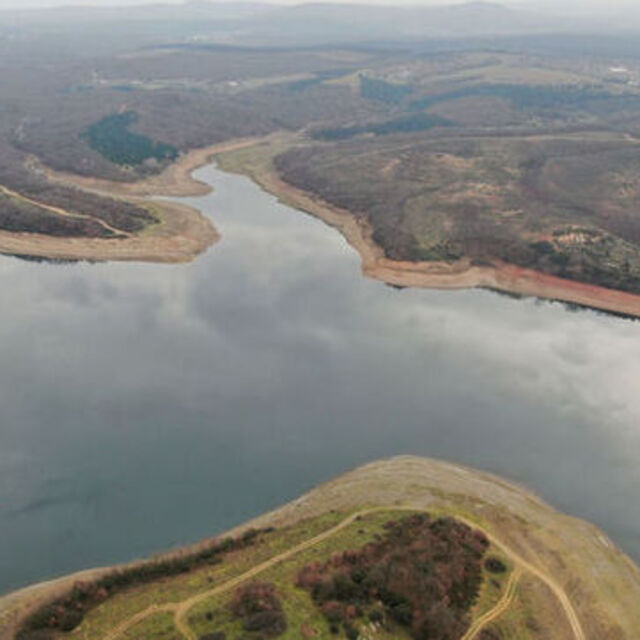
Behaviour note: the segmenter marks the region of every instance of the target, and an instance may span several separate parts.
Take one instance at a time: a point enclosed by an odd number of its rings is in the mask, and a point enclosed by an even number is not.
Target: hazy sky
[[[496,0],[501,4],[516,6],[525,6],[531,8],[546,8],[563,9],[570,8],[574,10],[583,11],[596,9],[605,10],[613,10],[637,7],[637,0]],[[95,6],[130,5],[137,4],[180,4],[184,0],[0,0],[0,8],[15,8],[74,5]],[[353,4],[424,5],[461,4],[467,0],[312,0]],[[301,4],[301,0],[264,0],[276,4]],[[247,0],[218,0],[218,2],[242,2]]]

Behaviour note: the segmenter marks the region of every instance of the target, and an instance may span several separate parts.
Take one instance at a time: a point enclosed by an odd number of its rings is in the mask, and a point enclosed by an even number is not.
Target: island
[[[606,535],[589,523],[561,514],[526,489],[490,474],[432,459],[402,456],[367,464],[317,488],[286,505],[221,536],[141,562],[89,571],[23,589],[0,599],[1,640],[127,640],[224,640],[270,638],[464,640],[534,640],[552,637],[560,640],[635,639],[640,632],[640,570]]]

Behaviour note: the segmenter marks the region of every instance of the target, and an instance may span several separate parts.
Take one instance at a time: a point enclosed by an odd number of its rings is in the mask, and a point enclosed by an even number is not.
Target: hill
[[[410,457],[399,457],[366,465],[316,489],[285,506],[232,531],[227,536],[147,562],[75,576],[23,590],[0,599],[0,615],[5,624],[1,640],[11,640],[20,628],[19,638],[71,638],[115,640],[133,638],[138,640],[252,638],[394,638],[540,640],[551,637],[561,640],[633,640],[640,631],[640,571],[603,533],[585,522],[562,515],[525,490],[492,475],[439,461]]]

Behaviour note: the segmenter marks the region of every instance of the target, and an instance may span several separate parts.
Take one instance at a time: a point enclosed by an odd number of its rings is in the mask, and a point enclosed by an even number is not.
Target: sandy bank
[[[116,239],[57,237],[32,233],[19,233],[0,231],[0,253],[48,259],[102,261],[130,261],[168,263],[190,262],[219,239],[219,235],[209,220],[194,208],[172,203],[153,203],[154,210],[161,219],[160,223],[149,228],[138,234]]]
[[[558,277],[500,262],[488,267],[473,266],[467,258],[454,263],[399,261],[388,259],[379,245],[374,242],[370,225],[347,210],[336,207],[283,181],[274,170],[260,169],[252,172],[252,177],[266,190],[280,198],[283,202],[312,214],[338,230],[361,256],[363,273],[369,277],[397,286],[437,289],[491,288],[514,294],[556,300],[631,316],[640,317],[640,296],[620,291]]]

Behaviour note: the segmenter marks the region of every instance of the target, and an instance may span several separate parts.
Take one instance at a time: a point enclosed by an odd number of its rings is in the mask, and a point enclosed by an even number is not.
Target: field
[[[125,588],[86,610],[71,632],[49,629],[49,636],[58,640],[197,640],[201,638],[347,638],[356,637],[386,640],[407,638],[534,640],[552,637],[561,640],[633,640],[640,629],[640,614],[634,605],[640,592],[640,572],[600,531],[585,523],[563,516],[520,488],[492,476],[431,460],[403,457],[368,465],[317,489],[277,511],[260,518],[229,534],[237,538],[247,531],[256,531],[248,544],[224,553],[217,562],[194,566],[190,571]],[[412,568],[422,566],[416,554],[431,553],[429,545],[418,541],[419,532],[440,531],[447,545],[430,558],[438,581],[424,584],[447,584],[445,572],[469,553],[465,562],[481,562],[481,580],[470,609],[454,610],[463,627],[451,635],[433,629],[426,637],[403,617],[401,601],[382,594],[348,608],[356,582],[332,593],[307,587],[325,573],[342,586],[346,575],[356,576],[354,566],[364,567],[357,552],[388,559],[389,575],[404,576],[395,586],[396,592],[411,575],[399,569],[404,547],[397,543],[390,555],[375,555],[393,540],[414,540]],[[45,586],[0,600],[0,613],[19,626],[26,613],[44,605],[52,587]],[[261,594],[257,606],[271,615],[254,618],[239,613],[239,601],[257,591]],[[472,535],[480,546],[475,553],[465,543],[455,552],[457,535]],[[212,543],[206,543],[171,556],[183,562]],[[29,631],[27,625],[18,638],[43,637],[44,631]],[[438,624],[455,624],[436,607]],[[10,607],[17,612],[16,601],[27,607],[14,619]],[[402,526],[409,538],[396,537]],[[376,568],[375,580],[385,579]],[[472,575],[454,570],[452,576]],[[14,637],[7,631],[1,640]]]

